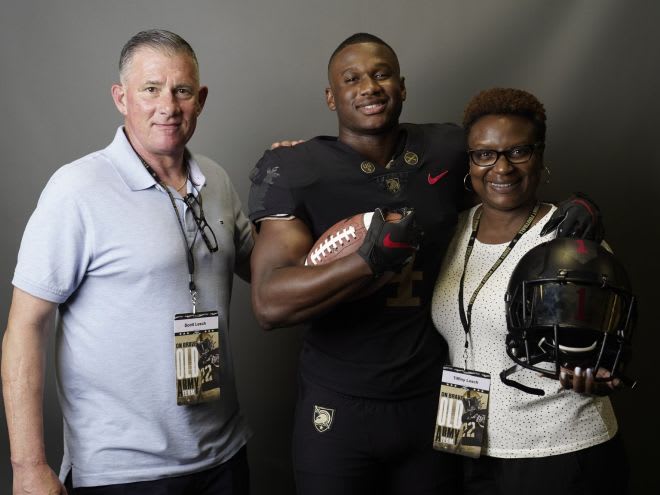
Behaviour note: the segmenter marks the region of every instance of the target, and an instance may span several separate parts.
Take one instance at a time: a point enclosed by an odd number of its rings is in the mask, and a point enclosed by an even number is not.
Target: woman
[[[546,125],[545,107],[532,95],[522,90],[494,88],[478,94],[467,106],[463,120],[468,138],[470,169],[466,181],[482,203],[461,215],[455,237],[447,253],[435,290],[432,309],[434,324],[449,343],[451,365],[490,373],[491,383],[485,444],[480,459],[465,458],[465,493],[502,494],[520,493],[549,494],[621,493],[625,492],[627,472],[621,441],[615,436],[617,424],[609,399],[562,390],[560,383],[525,369],[515,374],[521,381],[545,391],[545,396],[539,397],[505,385],[500,381],[499,372],[513,365],[505,350],[506,323],[504,307],[504,295],[512,271],[521,257],[531,248],[554,237],[554,233],[541,237],[540,232],[556,207],[537,201],[537,190],[542,176],[549,171],[543,162]],[[475,214],[480,215],[473,247],[464,271],[464,263]],[[484,277],[509,245],[514,247],[482,286]],[[469,324],[464,326],[467,308],[476,290],[477,295],[467,317]],[[463,307],[459,310],[458,298],[463,275]],[[516,243],[512,242],[526,223],[527,229]],[[466,346],[466,326],[469,331]]]

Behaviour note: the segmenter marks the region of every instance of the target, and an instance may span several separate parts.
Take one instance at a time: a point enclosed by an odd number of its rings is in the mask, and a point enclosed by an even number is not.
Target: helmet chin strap
[[[520,383],[514,380],[507,378],[512,374],[525,368],[517,364],[516,364],[511,367],[507,369],[502,371],[500,374],[501,381],[506,385],[511,386],[520,390],[527,393],[540,396],[546,395],[545,394],[544,390],[527,386]]]
[[[540,396],[545,395],[545,391],[539,388],[530,387],[509,378],[509,376],[516,372],[521,371],[527,367],[520,364],[514,364],[514,365],[500,373],[500,380],[506,385],[511,386],[527,393]],[[544,352],[543,354],[530,358],[525,364],[529,366],[533,366],[548,359],[548,353]],[[517,362],[517,359],[514,355],[512,347],[507,346],[506,351],[510,358]],[[540,372],[551,378],[555,378],[556,377],[548,372],[546,373],[540,370],[537,370]]]

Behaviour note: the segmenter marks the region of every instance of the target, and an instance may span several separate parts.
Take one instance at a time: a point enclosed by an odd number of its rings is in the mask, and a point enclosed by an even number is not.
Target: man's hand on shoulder
[[[540,235],[544,236],[553,230],[557,228],[557,237],[566,237],[588,239],[598,242],[602,241],[604,237],[604,226],[602,222],[602,217],[598,206],[584,194],[578,192],[574,194],[566,200],[559,203],[556,210],[542,230]]]
[[[284,141],[273,142],[270,146],[270,150],[273,150],[282,147],[293,147],[301,143],[305,142],[305,140],[282,140]]]
[[[66,490],[52,469],[45,462],[28,466],[13,465],[13,495],[68,495]]]

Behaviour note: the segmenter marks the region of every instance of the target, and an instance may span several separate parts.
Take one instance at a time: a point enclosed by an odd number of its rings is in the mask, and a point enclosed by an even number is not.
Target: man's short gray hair
[[[129,39],[122,49],[119,62],[119,79],[123,81],[126,72],[131,63],[133,57],[138,50],[145,47],[173,54],[178,53],[184,53],[191,57],[198,72],[198,63],[196,55],[190,44],[180,36],[172,32],[161,29],[152,29],[139,32]]]

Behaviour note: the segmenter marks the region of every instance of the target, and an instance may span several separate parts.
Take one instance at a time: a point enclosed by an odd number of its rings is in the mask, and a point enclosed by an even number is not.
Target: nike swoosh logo
[[[414,247],[408,243],[395,241],[391,239],[391,234],[387,233],[383,240],[383,246],[387,248],[402,249],[400,248],[411,249]]]
[[[448,174],[448,170],[445,170],[440,173],[434,177],[431,176],[429,172],[428,177],[428,182],[431,186],[435,184],[446,175]]]

